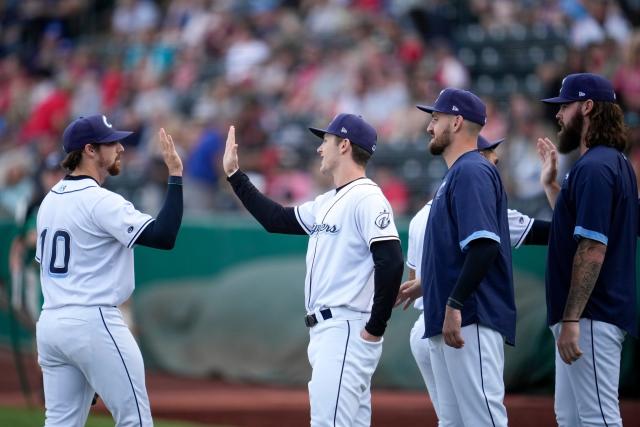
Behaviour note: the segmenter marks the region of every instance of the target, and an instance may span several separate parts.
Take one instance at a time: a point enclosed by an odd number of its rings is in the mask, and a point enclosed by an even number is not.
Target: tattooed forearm
[[[592,292],[600,272],[606,251],[606,245],[590,239],[584,238],[580,240],[574,257],[571,282],[569,293],[564,312],[563,319],[578,319],[581,315]]]

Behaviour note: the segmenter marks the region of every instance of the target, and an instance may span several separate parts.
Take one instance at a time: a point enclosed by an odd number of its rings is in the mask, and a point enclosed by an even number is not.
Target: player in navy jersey
[[[480,131],[486,121],[486,107],[477,96],[467,91],[449,88],[442,91],[433,106],[417,106],[433,116],[427,130],[432,138],[428,148],[433,155],[443,155],[448,170],[433,200],[425,235],[421,269],[424,301],[425,335],[428,343],[438,396],[438,414],[441,425],[472,426],[507,426],[507,413],[503,404],[504,390],[503,374],[504,357],[503,338],[510,344],[514,344],[516,313],[512,281],[510,240],[507,216],[507,198],[496,167],[477,151],[476,142]]]
[[[424,312],[421,283],[421,263],[425,231],[432,202],[431,199],[411,220],[409,225],[407,258],[406,265],[408,269],[408,280],[402,284],[396,302],[396,307],[402,304],[405,311],[411,304],[421,312],[410,333],[410,343],[411,351],[425,383],[432,404],[437,416],[439,412],[438,405],[438,395],[429,353],[428,340],[423,339],[425,330]],[[524,245],[547,245],[549,232],[550,222],[532,218],[516,210],[508,209],[507,213],[510,235],[511,248],[516,249]],[[477,143],[478,151],[486,158],[495,165],[500,161],[496,149],[505,140],[489,141],[479,134]]]
[[[564,80],[558,97],[542,100],[560,106],[556,117],[560,126],[558,151],[565,154],[579,148],[581,156],[558,187],[554,184],[556,149],[548,138],[538,140],[538,149],[543,161],[542,181],[554,211],[551,228],[546,277],[548,323],[557,341],[555,406],[557,422],[561,426],[622,426],[618,402],[618,389],[621,349],[626,333],[637,336],[635,267],[638,218],[637,185],[633,169],[623,153],[628,144],[622,111],[616,103],[616,97],[611,83],[599,75],[584,73],[568,75]]]

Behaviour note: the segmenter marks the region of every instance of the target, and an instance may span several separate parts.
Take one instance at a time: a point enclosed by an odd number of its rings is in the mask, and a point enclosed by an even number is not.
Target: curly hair
[[[610,102],[594,102],[593,108],[589,115],[589,126],[586,136],[586,147],[591,148],[600,145],[612,147],[622,152],[626,151],[628,147],[628,130],[624,122],[624,115],[622,110],[618,104]]]

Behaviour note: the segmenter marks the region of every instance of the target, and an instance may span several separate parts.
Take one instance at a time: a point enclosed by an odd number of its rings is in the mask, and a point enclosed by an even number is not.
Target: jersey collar
[[[367,179],[367,177],[366,176],[362,176],[364,177],[357,178],[341,186],[336,188],[336,193],[337,193],[344,188],[359,180]]]
[[[80,175],[74,176],[70,175],[66,175],[63,179],[64,180],[78,181],[84,179],[90,179],[100,186],[100,185],[93,177],[86,175]]]

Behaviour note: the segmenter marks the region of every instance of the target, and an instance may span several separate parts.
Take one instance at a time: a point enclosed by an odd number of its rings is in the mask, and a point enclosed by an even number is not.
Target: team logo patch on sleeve
[[[376,218],[375,221],[376,226],[381,229],[384,229],[390,225],[391,221],[390,214],[391,216],[390,212],[386,211],[381,212]]]

